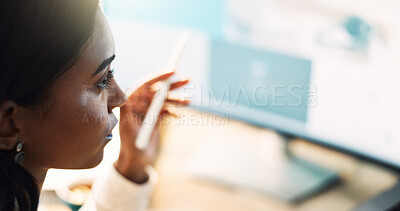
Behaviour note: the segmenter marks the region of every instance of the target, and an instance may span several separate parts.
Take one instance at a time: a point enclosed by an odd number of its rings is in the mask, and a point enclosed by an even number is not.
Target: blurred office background
[[[159,23],[202,30],[211,36],[239,41],[254,42],[258,44],[273,45],[273,43],[286,41],[287,47],[296,42],[301,41],[305,46],[314,40],[314,38],[324,31],[333,31],[328,28],[340,25],[346,27],[345,22],[349,17],[354,16],[361,18],[364,22],[370,25],[373,34],[390,47],[395,47],[398,43],[399,24],[397,8],[399,3],[394,0],[383,1],[371,0],[364,1],[360,0],[339,1],[317,0],[307,0],[303,1],[291,0],[251,0],[247,1],[237,0],[206,0],[202,1],[198,0],[187,1],[181,0],[168,0],[164,1],[150,0],[146,1],[130,0],[103,0],[104,8],[110,19],[122,19],[152,23]],[[367,35],[368,31],[364,28],[358,35],[355,31],[358,25],[351,25],[349,30],[354,32],[354,36],[360,38]]]
[[[368,84],[376,84],[386,80],[385,76],[391,78],[398,77],[400,48],[400,15],[398,11],[400,2],[393,0],[382,1],[374,0],[343,0],[339,1],[319,0],[307,0],[303,1],[295,0],[194,0],[189,1],[179,0],[149,0],[145,1],[133,0],[103,0],[103,6],[117,33],[117,48],[131,49],[129,58],[138,76],[160,67],[165,63],[177,35],[184,29],[190,29],[195,32],[196,43],[204,47],[197,51],[209,52],[210,40],[222,40],[256,48],[270,50],[281,53],[309,59],[313,62],[313,74],[323,74],[311,76],[330,78],[329,74],[322,75],[330,71],[336,71],[336,77],[331,79],[343,80],[347,84],[345,75],[349,75],[352,80],[358,75],[365,78],[364,82]],[[200,77],[200,72],[205,72],[209,61],[203,57],[197,56],[204,62],[194,62],[202,67],[193,67],[192,73],[196,77]],[[369,97],[377,97],[380,87],[370,87]],[[184,57],[182,66],[185,71],[189,67],[185,62],[192,61],[191,56]],[[138,33],[122,29],[128,25],[137,29]],[[132,46],[124,46],[126,41],[131,36]],[[129,83],[123,75],[122,83],[128,87]],[[126,56],[121,54],[120,60],[129,60]],[[141,58],[136,62],[134,58]]]
[[[133,0],[104,0],[104,8],[112,23],[116,36],[118,59],[115,66],[120,70],[120,81],[125,88],[129,87],[136,78],[161,67],[166,63],[173,45],[180,32],[188,29],[192,30],[192,38],[178,66],[179,74],[190,77],[197,89],[208,82],[213,71],[210,67],[215,57],[211,56],[214,41],[225,41],[233,44],[295,57],[311,61],[310,79],[309,86],[318,89],[316,99],[317,109],[311,105],[308,109],[308,126],[321,124],[336,130],[345,130],[350,125],[344,124],[340,127],[338,122],[343,122],[343,117],[351,117],[351,123],[364,125],[352,133],[359,134],[363,131],[377,127],[373,122],[379,122],[377,136],[386,136],[388,141],[397,140],[400,135],[393,132],[398,122],[393,116],[399,115],[398,108],[400,104],[396,97],[400,87],[396,81],[400,76],[400,12],[399,14],[400,2],[393,0],[382,1],[374,0],[343,0],[339,1],[319,0],[197,0],[186,1],[182,0],[149,0],[145,1]],[[196,90],[189,94],[195,100],[204,97]],[[249,70],[256,79],[258,69]],[[250,83],[259,83],[255,79]]]

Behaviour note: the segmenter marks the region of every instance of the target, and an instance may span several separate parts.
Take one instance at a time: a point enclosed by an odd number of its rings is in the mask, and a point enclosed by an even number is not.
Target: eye
[[[96,86],[100,89],[107,89],[111,86],[110,83],[111,80],[114,76],[114,69],[110,70],[109,70],[105,78]]]

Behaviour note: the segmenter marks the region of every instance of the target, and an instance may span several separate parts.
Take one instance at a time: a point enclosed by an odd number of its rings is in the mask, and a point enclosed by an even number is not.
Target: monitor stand
[[[222,137],[213,137],[204,141],[203,145],[195,155],[190,164],[191,171],[194,176],[218,182],[236,188],[242,188],[255,190],[264,193],[272,195],[291,203],[296,203],[306,199],[324,190],[339,181],[338,173],[302,159],[292,154],[287,146],[291,137],[289,136],[284,136],[284,140],[243,140],[229,139]]]
[[[292,198],[288,199],[289,202],[296,203],[300,202],[309,198],[317,194],[338,183],[340,180],[338,173],[332,170],[323,167],[309,161],[305,160],[298,156],[293,154],[289,147],[290,141],[296,138],[288,134],[279,133],[283,139],[282,143],[283,143],[282,157],[281,161],[283,165],[281,170],[291,172],[291,176],[283,178],[288,181],[283,181],[281,182],[289,184],[292,186],[289,190],[292,194]],[[280,166],[277,170],[280,170]]]
[[[400,210],[400,181],[398,181],[393,187],[381,193],[376,196],[371,198],[364,202],[360,205],[355,208],[354,211],[374,211],[378,210],[393,211]]]

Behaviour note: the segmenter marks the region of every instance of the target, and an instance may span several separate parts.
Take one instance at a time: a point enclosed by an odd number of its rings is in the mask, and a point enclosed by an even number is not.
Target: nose
[[[116,82],[117,81],[113,81],[115,82],[111,89],[109,94],[108,105],[108,112],[111,113],[113,108],[120,107],[127,99],[127,97],[125,93]]]

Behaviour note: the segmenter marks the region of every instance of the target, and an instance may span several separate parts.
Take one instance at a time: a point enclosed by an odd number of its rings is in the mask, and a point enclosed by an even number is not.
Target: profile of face
[[[19,136],[24,145],[25,159],[24,165],[38,168],[90,168],[99,164],[103,156],[103,149],[109,140],[107,137],[118,122],[112,110],[125,102],[126,96],[113,77],[111,63],[114,57],[114,39],[108,22],[103,12],[98,8],[93,33],[83,48],[75,64],[54,82],[51,88],[49,98],[37,109],[18,107],[17,120],[19,127]]]

